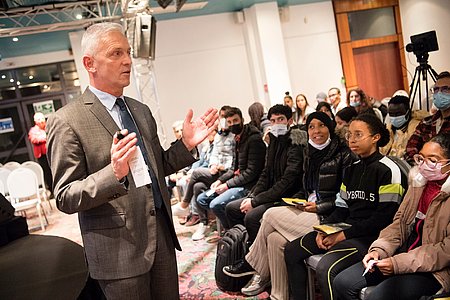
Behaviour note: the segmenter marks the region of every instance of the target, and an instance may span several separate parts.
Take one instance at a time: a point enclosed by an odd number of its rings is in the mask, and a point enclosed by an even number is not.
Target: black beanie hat
[[[357,116],[357,114],[356,110],[352,107],[345,107],[336,113],[336,117],[337,116],[344,121],[348,123],[355,117]]]
[[[310,128],[309,127],[310,122],[314,119],[317,119],[321,121],[328,129],[330,133],[330,137],[332,137],[334,134],[335,124],[333,120],[325,113],[320,111],[316,111],[308,115],[306,122],[306,128]]]

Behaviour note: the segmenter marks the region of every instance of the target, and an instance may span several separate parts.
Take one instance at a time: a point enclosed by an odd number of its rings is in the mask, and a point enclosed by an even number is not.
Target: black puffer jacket
[[[351,151],[345,143],[343,142],[335,135],[331,141],[329,151],[322,161],[319,172],[318,186],[316,189],[317,199],[316,203],[317,209],[317,213],[321,222],[334,210],[335,206],[336,194],[339,192],[345,168],[349,167],[357,158]],[[307,193],[304,187],[306,186],[306,181],[304,177],[301,190],[292,197],[304,199],[307,198]],[[304,162],[304,170],[308,170],[309,164],[309,160],[308,147],[305,147]]]
[[[236,143],[234,169],[228,171],[218,178],[223,184],[225,181],[229,188],[239,187],[243,187],[249,190],[255,185],[264,167],[266,147],[262,139],[261,132],[254,126],[249,124],[245,124],[240,138]]]
[[[253,189],[251,194],[253,207],[266,203],[272,203],[281,201],[281,197],[291,197],[298,189],[297,185],[301,180],[303,173],[303,150],[307,141],[305,132],[293,127],[290,132],[277,138],[270,133],[270,143],[267,150],[265,167],[257,183]]]

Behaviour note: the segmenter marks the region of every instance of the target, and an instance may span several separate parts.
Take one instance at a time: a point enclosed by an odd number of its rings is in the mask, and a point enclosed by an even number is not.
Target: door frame
[[[333,5],[335,17],[343,71],[344,72],[345,84],[347,90],[355,88],[359,86],[357,81],[356,70],[353,52],[354,49],[376,45],[392,43],[397,43],[400,54],[400,62],[402,66],[406,66],[400,13],[399,0],[374,0],[370,1],[364,0],[333,0]],[[348,13],[357,11],[374,9],[388,7],[393,7],[395,20],[396,34],[387,36],[353,41],[351,39],[348,18]],[[403,85],[403,89],[409,92],[409,87],[406,67],[401,67]]]

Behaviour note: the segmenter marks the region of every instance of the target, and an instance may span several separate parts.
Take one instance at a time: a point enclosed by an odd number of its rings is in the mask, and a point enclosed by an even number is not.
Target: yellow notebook
[[[296,204],[304,205],[308,202],[307,201],[306,199],[292,198],[282,198],[282,200],[286,203],[290,205],[298,205]]]
[[[340,222],[342,223],[326,224],[325,224],[313,226],[314,230],[315,230],[321,233],[328,235],[340,232],[341,231],[345,230],[351,227],[351,225],[346,223]]]

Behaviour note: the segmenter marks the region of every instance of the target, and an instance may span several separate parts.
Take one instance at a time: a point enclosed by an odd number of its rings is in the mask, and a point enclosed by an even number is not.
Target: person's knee
[[[342,276],[342,272],[336,276],[332,284],[333,290],[337,297],[335,298],[340,299],[347,299],[346,294],[347,296],[347,291],[350,289],[349,284],[349,282],[346,276]]]
[[[289,265],[295,263],[296,260],[297,262],[298,250],[298,249],[293,241],[286,244],[284,251],[284,258],[287,265]]]
[[[225,212],[225,207],[227,206],[219,201],[215,201],[216,199],[212,201],[211,201],[209,205],[209,207],[217,216],[217,213],[222,214],[226,213]]]

